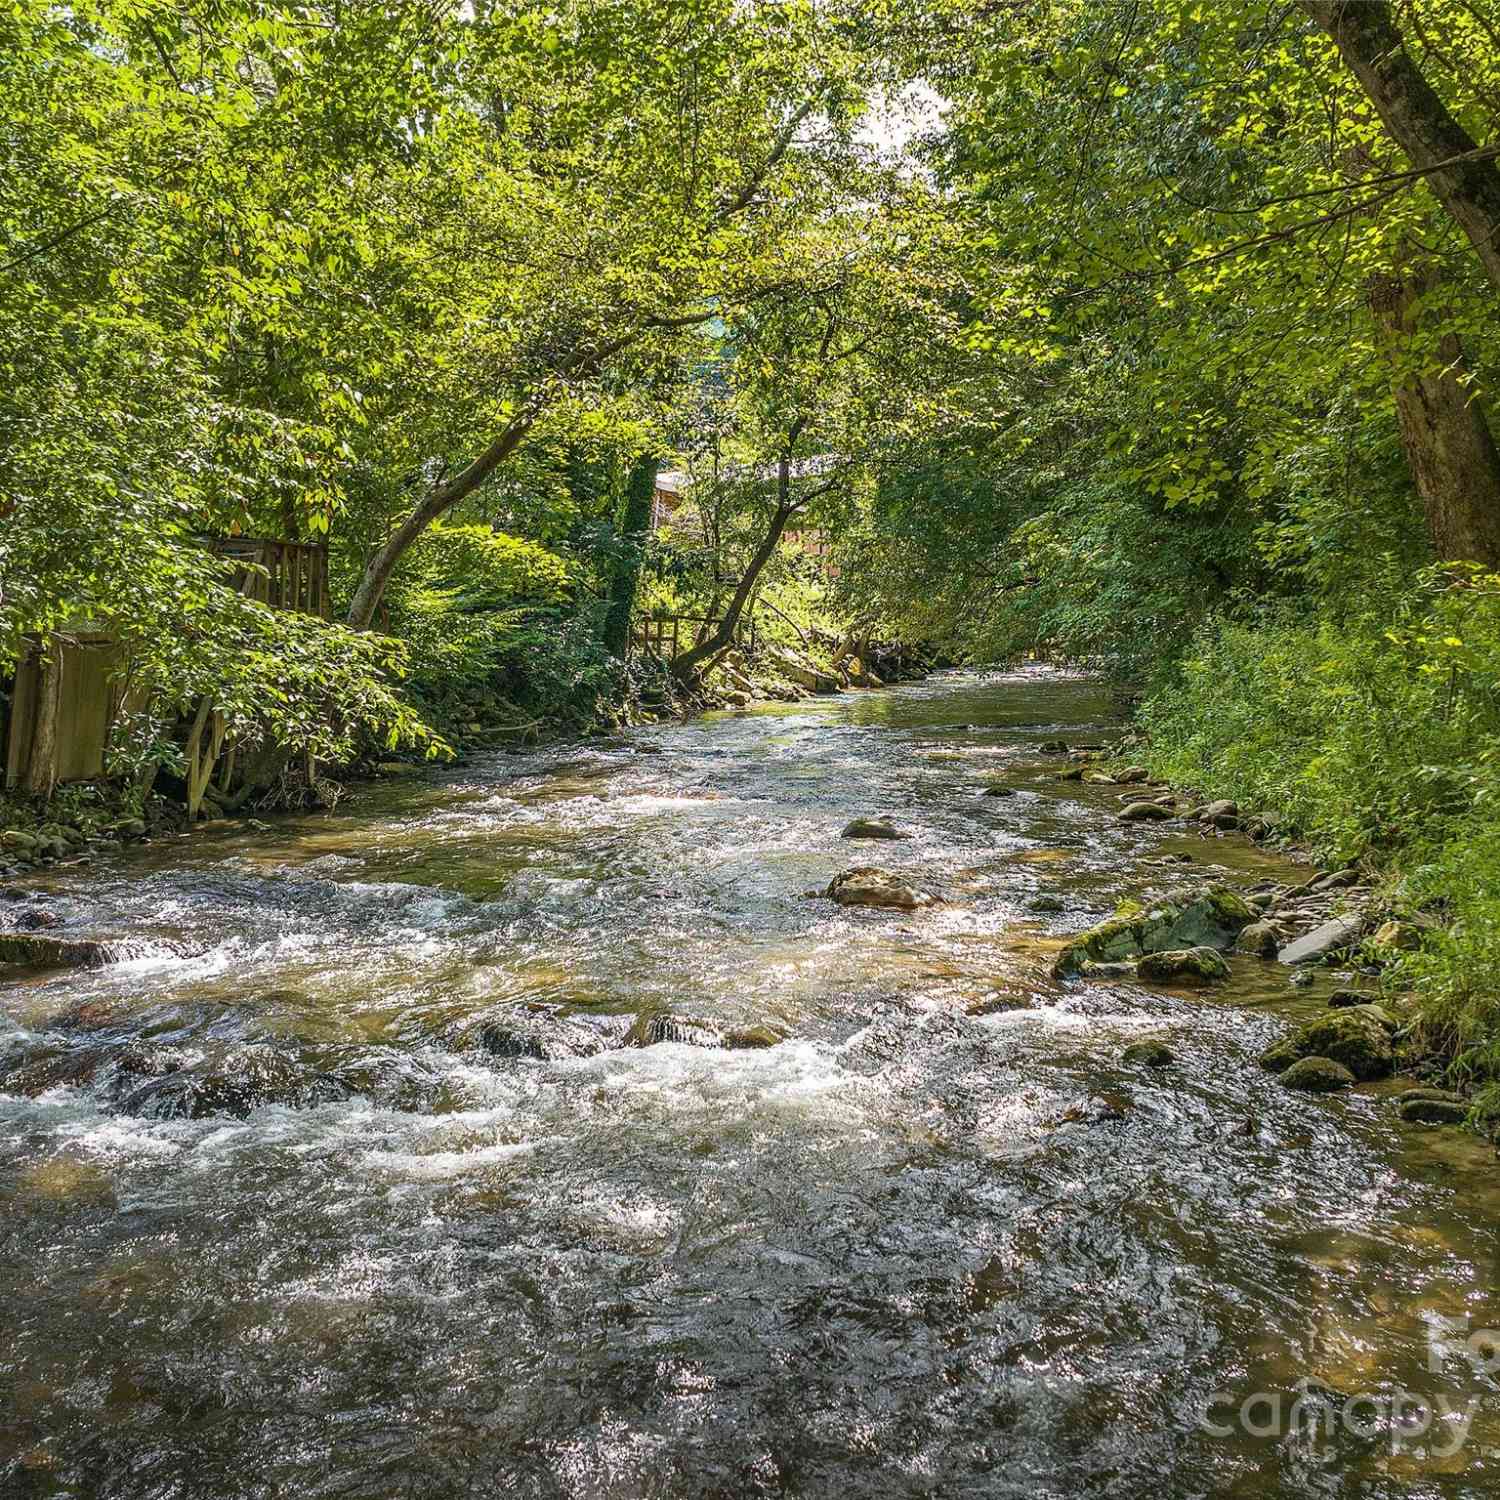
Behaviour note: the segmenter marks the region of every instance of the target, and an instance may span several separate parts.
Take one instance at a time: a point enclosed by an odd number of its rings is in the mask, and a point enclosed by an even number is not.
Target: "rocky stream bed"
[[[1343,957],[1377,917],[1347,872],[1313,873],[1273,851],[1234,809],[1192,808],[1088,758],[1114,730],[1106,698],[1088,679],[1043,671],[965,675],[631,731],[613,742],[506,754],[358,790],[331,812],[216,829],[25,874],[0,900],[1,1493],[25,1496],[1486,1495],[1500,1479],[1500,1290],[1494,1282],[1500,1175],[1491,1146],[1451,1125],[1463,1106],[1401,1072],[1402,1026]]]

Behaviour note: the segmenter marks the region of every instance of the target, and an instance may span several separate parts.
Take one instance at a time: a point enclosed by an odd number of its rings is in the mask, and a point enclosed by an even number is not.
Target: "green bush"
[[[1152,769],[1181,784],[1233,797],[1247,807],[1275,812],[1322,856],[1339,863],[1359,859],[1388,875],[1393,901],[1442,914],[1445,923],[1419,950],[1392,967],[1391,980],[1416,992],[1424,1038],[1469,1079],[1500,1079],[1500,629],[1500,576],[1450,566],[1425,573],[1415,588],[1354,620],[1300,619],[1284,611],[1247,621],[1219,621],[1200,635],[1171,684],[1142,707]],[[1489,1092],[1500,1109],[1500,1081]]]

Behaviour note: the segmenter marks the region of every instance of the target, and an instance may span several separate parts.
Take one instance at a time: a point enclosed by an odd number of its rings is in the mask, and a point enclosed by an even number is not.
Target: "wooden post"
[[[57,726],[62,674],[62,649],[60,639],[55,635],[42,642],[38,649],[38,674],[36,702],[25,790],[45,800],[50,798],[56,782]]]

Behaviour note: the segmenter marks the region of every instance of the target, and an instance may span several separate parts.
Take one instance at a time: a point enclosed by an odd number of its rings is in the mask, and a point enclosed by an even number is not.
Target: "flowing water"
[[[130,934],[137,957],[94,972],[10,973],[0,987],[0,1057],[25,1063],[0,1085],[0,1493],[95,1497],[1490,1495],[1500,1477],[1500,1394],[1484,1329],[1500,1326],[1493,1241],[1500,1205],[1494,1154],[1470,1136],[1401,1125],[1377,1090],[1329,1099],[1289,1093],[1254,1065],[1256,1052],[1323,997],[1248,959],[1215,996],[1053,982],[1047,970],[1057,943],[1131,895],[1197,878],[1301,878],[1299,871],[1242,840],[1118,822],[1113,789],[1060,783],[1045,741],[1092,742],[1111,727],[1109,701],[1087,679],[1034,672],[966,676],[636,732],[619,742],[494,757],[353,793],[333,814],[279,821],[269,833],[214,829],[31,881],[71,930]],[[847,865],[874,861],[908,872],[945,902],[914,914],[848,910],[802,895]],[[758,1050],[616,1045],[632,1016],[657,1004],[720,1026],[778,1026],[787,1040]],[[251,1109],[230,1093],[173,1094],[181,1078],[245,1055],[274,1057],[301,1091]],[[1313,1434],[1287,1428],[1303,1380],[1375,1399]],[[495,1056],[481,1024],[499,1019],[578,1040],[580,1056]],[[912,836],[879,846],[840,841],[848,818],[885,812]],[[1144,1034],[1166,1038],[1178,1061],[1157,1070],[1122,1063],[1121,1047]],[[996,777],[1021,789],[1008,799],[979,794]],[[1403,1391],[1398,1423],[1376,1418]]]

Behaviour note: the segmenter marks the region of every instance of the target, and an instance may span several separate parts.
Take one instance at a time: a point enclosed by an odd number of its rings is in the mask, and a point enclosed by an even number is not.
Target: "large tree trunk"
[[[624,511],[621,524],[622,551],[614,570],[603,632],[603,644],[620,661],[627,656],[634,600],[644,557],[646,538],[652,518],[658,463],[656,455],[646,455],[633,465],[626,481]]]
[[[1427,169],[1477,152],[1476,144],[1451,113],[1405,50],[1388,0],[1298,0],[1303,10],[1332,37],[1340,52],[1364,88],[1390,134],[1418,169]],[[1468,236],[1492,284],[1500,291],[1500,165],[1493,160],[1470,160],[1429,172],[1427,179],[1436,195]]]
[[[1378,277],[1371,283],[1370,300],[1378,325],[1396,359],[1405,365],[1394,391],[1401,440],[1424,511],[1434,551],[1441,560],[1467,560],[1500,567],[1500,454],[1473,386],[1465,382],[1464,354],[1455,334],[1442,335],[1433,354],[1413,371],[1407,353],[1420,316],[1419,300],[1434,285],[1434,273],[1413,273]]]

